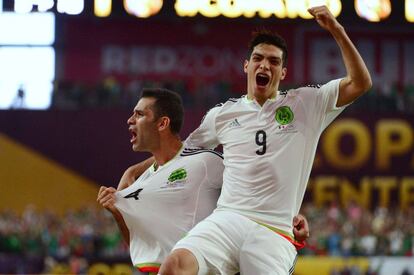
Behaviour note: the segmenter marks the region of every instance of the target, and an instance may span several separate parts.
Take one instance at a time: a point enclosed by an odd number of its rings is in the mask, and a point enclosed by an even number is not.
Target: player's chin
[[[265,96],[269,93],[269,89],[268,85],[256,85],[255,92],[257,96]]]
[[[132,149],[134,152],[138,152],[139,150],[139,148],[137,144],[133,144],[132,147]]]

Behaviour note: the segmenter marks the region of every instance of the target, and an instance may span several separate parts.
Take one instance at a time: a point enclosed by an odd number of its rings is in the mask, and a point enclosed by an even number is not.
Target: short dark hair
[[[273,45],[281,49],[283,53],[282,59],[283,61],[283,66],[285,67],[287,66],[287,62],[288,54],[287,44],[283,37],[282,37],[278,34],[266,29],[260,29],[253,32],[251,41],[249,42],[247,59],[249,60],[253,51],[256,46],[263,43],[266,44]]]
[[[179,134],[183,123],[184,110],[181,98],[179,94],[170,90],[162,88],[144,88],[142,91],[142,98],[147,97],[151,97],[156,99],[153,107],[153,111],[156,119],[166,115],[170,120],[170,126],[171,132],[175,134]]]

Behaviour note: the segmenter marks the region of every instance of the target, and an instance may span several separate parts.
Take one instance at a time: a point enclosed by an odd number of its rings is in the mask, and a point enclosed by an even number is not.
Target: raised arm
[[[372,86],[371,76],[362,58],[354,45],[348,36],[343,27],[332,14],[326,6],[319,6],[308,9],[309,13],[314,17],[320,26],[330,32],[336,41],[340,49],[347,73],[347,76],[340,82],[339,89],[339,94],[336,107],[340,107],[350,103],[369,90]]]

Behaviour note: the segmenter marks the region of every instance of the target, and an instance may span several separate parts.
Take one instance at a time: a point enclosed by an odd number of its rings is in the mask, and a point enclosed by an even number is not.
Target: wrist
[[[334,25],[330,30],[330,32],[334,38],[337,38],[342,36],[346,34],[345,29],[341,24],[338,23]]]
[[[118,210],[115,206],[110,206],[105,208],[114,216],[116,216],[120,214]]]

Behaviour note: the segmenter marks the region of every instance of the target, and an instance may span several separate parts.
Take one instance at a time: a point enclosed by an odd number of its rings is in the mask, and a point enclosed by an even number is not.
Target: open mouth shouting
[[[258,73],[256,76],[256,82],[257,86],[264,87],[269,83],[270,79],[271,78],[267,75],[263,73]]]
[[[130,142],[133,143],[136,141],[137,135],[135,131],[133,129],[129,128],[129,132],[131,133],[131,137]]]

